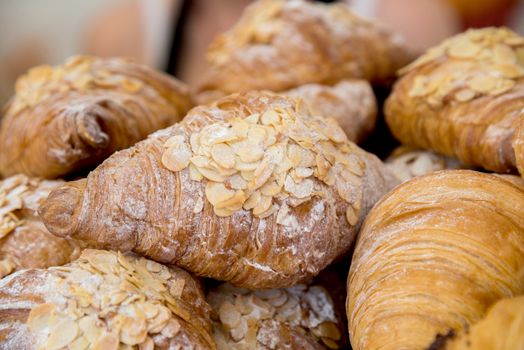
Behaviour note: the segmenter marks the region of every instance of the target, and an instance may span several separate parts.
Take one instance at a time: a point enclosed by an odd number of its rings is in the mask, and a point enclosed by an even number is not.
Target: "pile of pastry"
[[[15,94],[5,108],[0,128],[0,299],[0,349],[341,349],[522,349],[524,343],[524,264],[524,182],[517,172],[524,174],[524,38],[504,28],[475,29],[450,38],[415,60],[400,37],[381,26],[355,16],[345,4],[316,4],[300,0],[261,0],[249,6],[235,27],[217,37],[207,53],[210,68],[195,91],[173,78],[132,61],[116,58],[74,57],[58,67],[36,66],[18,80]],[[374,131],[378,109],[372,86],[392,86],[383,111],[392,134],[403,144],[386,162],[356,146]]]

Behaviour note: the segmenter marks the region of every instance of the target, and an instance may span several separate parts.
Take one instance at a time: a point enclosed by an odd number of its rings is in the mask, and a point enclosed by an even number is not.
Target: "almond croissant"
[[[335,316],[334,305],[329,293],[323,288],[319,286],[308,286],[301,284],[288,288],[250,291],[246,289],[236,288],[226,283],[214,289],[208,294],[207,299],[213,309],[215,316],[215,321],[213,325],[213,334],[218,350],[253,350],[262,349],[275,350],[286,349],[290,350],[297,349],[311,350],[338,349],[341,336],[341,325]]]
[[[113,252],[87,249],[83,251],[79,259],[62,267],[25,270],[0,279],[0,349],[10,350],[15,349],[42,349],[47,350],[72,349],[114,350],[121,349],[216,349],[211,335],[210,308],[206,302],[199,283],[186,272],[176,267],[167,267],[146,259]]]
[[[450,169],[465,169],[466,167],[455,159],[437,154],[431,151],[418,149],[407,146],[398,146],[384,162],[387,168],[402,182],[409,180],[415,177],[436,171]]]
[[[515,350],[524,348],[524,296],[517,296],[519,297],[503,299],[494,304],[483,319],[466,330],[456,334],[452,332],[443,337],[439,336],[428,350]]]
[[[371,207],[396,181],[379,160],[351,143],[334,119],[326,119],[312,115],[302,101],[269,93],[251,93],[231,95],[208,106],[202,106],[192,109],[182,122],[152,135],[146,140],[109,158],[84,180],[71,182],[52,192],[40,211],[46,225],[53,234],[102,244],[109,248],[135,252],[161,262],[176,264],[196,274],[230,282],[239,286],[253,288],[272,288],[288,286],[315,275],[337,257],[349,249],[364,217]]]
[[[524,38],[505,28],[486,28],[477,30],[471,30],[445,41],[402,70],[402,76],[396,84],[386,103],[385,112],[386,120],[395,137],[405,144],[431,149],[443,154],[456,157],[465,164],[479,166],[498,172],[509,172],[516,171],[518,166],[524,175],[524,133],[519,125],[524,124]]]
[[[349,273],[347,309],[352,349],[425,349],[438,334],[447,334],[450,330],[461,331],[465,325],[479,321],[493,303],[502,298],[524,294],[524,187],[498,176],[466,170],[447,170],[415,178],[399,186],[383,198],[368,215],[358,238]]]
[[[38,216],[37,211],[41,202],[46,198],[51,190],[62,185],[64,181],[47,181],[34,178],[29,178],[23,175],[15,175],[0,182],[0,278],[14,271],[27,268],[41,268],[62,265],[78,257],[84,244],[80,241],[58,237],[50,234]]]
[[[269,90],[278,92],[310,83],[334,84],[341,80],[351,78],[361,78],[372,81],[383,81],[394,76],[395,71],[409,62],[412,54],[407,50],[403,39],[398,35],[355,15],[347,4],[317,4],[300,0],[260,0],[248,7],[239,21],[232,29],[217,37],[211,45],[207,56],[211,69],[198,89],[201,98],[208,100],[214,96],[253,90]]]
[[[346,134],[349,140],[358,143],[362,142],[374,129],[377,117],[377,102],[373,91],[370,84],[364,80],[344,80],[333,86],[315,84],[309,84],[303,85],[297,88],[282,92],[282,94],[296,98],[302,98],[310,107],[315,112],[321,116],[334,118],[339,124]]]
[[[0,174],[7,176],[18,173],[47,178],[56,178],[93,167],[117,150],[129,147],[152,132],[178,122],[191,106],[187,88],[181,83],[161,73],[124,59],[76,56],[70,59],[63,65],[55,67],[41,66],[32,69],[16,82],[16,94],[8,105],[0,127]]]

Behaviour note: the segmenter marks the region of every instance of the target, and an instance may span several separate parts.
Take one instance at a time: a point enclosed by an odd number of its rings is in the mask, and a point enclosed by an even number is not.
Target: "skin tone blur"
[[[165,58],[169,54],[170,36],[182,1],[178,0],[155,0],[154,5],[159,14],[169,14],[163,29],[163,43],[151,43],[151,17],[144,16],[145,7],[143,2],[152,0],[128,0],[126,1],[104,2],[96,14],[87,20],[81,36],[78,40],[80,52],[101,56],[128,56],[160,69],[165,67]],[[448,37],[464,30],[466,26],[503,25],[516,0],[376,0],[374,14],[377,20],[403,34],[414,49],[421,52]],[[243,10],[252,0],[191,0],[190,15],[187,19],[177,68],[176,76],[190,85],[195,84],[206,67],[205,56],[208,45],[217,34],[229,28],[237,21]],[[0,81],[0,102],[4,102],[10,94],[15,79],[30,67],[47,61],[46,50],[52,50],[35,34],[32,38],[22,41],[4,56],[0,56],[0,71],[3,76]],[[349,3],[362,0],[344,0]]]

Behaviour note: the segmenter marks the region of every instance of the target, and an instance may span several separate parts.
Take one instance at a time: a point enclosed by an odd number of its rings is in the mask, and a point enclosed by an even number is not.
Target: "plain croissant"
[[[207,57],[211,69],[199,87],[198,92],[205,100],[226,94],[254,90],[268,90],[279,92],[310,83],[315,83],[331,85],[344,79],[361,78],[375,82],[385,80],[394,76],[396,70],[408,63],[412,57],[401,37],[375,24],[355,15],[347,4],[318,4],[301,0],[260,0],[249,6],[235,26],[215,39],[211,45]]]
[[[524,294],[524,186],[498,176],[466,170],[447,170],[415,178],[397,187],[383,198],[368,215],[358,238],[349,273],[347,309],[351,342],[354,350],[375,349],[424,349],[440,334],[446,334],[451,330],[459,332],[468,324],[474,324],[485,316],[487,309],[498,299]]]
[[[0,350],[25,349],[42,349],[46,350],[73,349],[114,350],[133,347],[146,350],[161,349],[216,349],[211,334],[210,309],[198,282],[186,272],[176,267],[167,267],[146,259],[114,252],[87,249],[83,251],[79,259],[62,267],[23,270],[0,280]]]
[[[402,70],[402,76],[395,85],[392,93],[386,103],[385,112],[386,120],[395,137],[405,144],[431,149],[443,154],[456,157],[465,164],[479,166],[498,172],[515,172],[519,166],[522,175],[524,170],[524,111],[524,38],[505,28],[487,28],[476,30],[470,30],[445,41],[440,45],[431,49],[413,63]]]
[[[258,290],[251,291],[246,289],[236,288],[226,283],[210,291],[206,297],[214,312],[213,337],[219,350],[280,349],[292,350],[296,349],[311,350],[336,349],[340,348],[341,332],[341,323],[337,319],[333,302],[327,290],[320,286],[315,285],[311,286],[300,284],[289,288]]]
[[[349,249],[368,210],[396,181],[379,160],[351,143],[334,119],[326,119],[312,115],[302,101],[269,93],[254,92],[229,96],[210,105],[193,108],[182,122],[152,135],[146,140],[109,158],[84,180],[71,182],[52,192],[41,208],[40,213],[48,229],[55,234],[101,244],[109,248],[135,252],[161,262],[175,264],[199,275],[232,282],[238,286],[257,288],[272,288],[289,286],[317,274],[337,257]]]
[[[517,296],[519,297],[503,299],[494,304],[489,310],[487,314],[482,320],[457,334],[451,332],[444,336],[439,336],[429,348],[429,350],[515,350],[524,348],[524,296]]]
[[[80,241],[58,237],[49,233],[38,216],[37,211],[41,202],[46,198],[51,190],[64,184],[64,181],[52,180],[44,180],[33,178],[29,178],[23,175],[15,175],[0,182],[0,278],[14,271],[27,268],[43,268],[62,265],[78,257],[81,250],[86,245]]]
[[[187,86],[161,73],[125,59],[75,56],[62,65],[54,67],[44,65],[32,69],[18,80],[15,88],[16,94],[8,105],[0,127],[0,174],[7,176],[18,173],[39,177],[50,178],[62,177],[71,173],[88,169],[97,165],[116,150],[126,148],[143,139],[152,132],[166,127],[180,120],[191,106]]]

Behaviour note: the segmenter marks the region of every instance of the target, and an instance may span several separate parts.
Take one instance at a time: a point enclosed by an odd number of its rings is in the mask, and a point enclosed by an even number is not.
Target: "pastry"
[[[259,0],[247,8],[241,18],[233,28],[217,37],[209,48],[207,58],[211,68],[197,89],[201,99],[210,100],[230,93],[254,90],[268,90],[279,92],[310,83],[334,84],[344,79],[361,78],[375,82],[384,81],[394,76],[395,71],[408,63],[412,57],[403,40],[399,35],[355,15],[347,4],[324,4],[309,2],[302,0]]]
[[[385,161],[386,167],[402,182],[409,180],[415,177],[436,171],[450,169],[456,169],[467,168],[455,159],[437,154],[431,151],[418,149],[407,146],[398,146]]]
[[[511,350],[524,348],[524,296],[517,296],[519,297],[503,299],[494,304],[482,320],[463,331],[457,334],[450,332],[444,336],[439,336],[435,341],[427,350]]]
[[[337,121],[346,134],[349,140],[360,144],[373,130],[375,126],[377,115],[377,102],[371,86],[366,80],[344,80],[333,86],[329,86],[317,84],[307,84],[281,93],[296,98],[302,98],[310,107],[314,111],[324,117],[331,117],[337,120]]]
[[[87,249],[83,251],[79,259],[62,267],[24,270],[0,280],[0,349],[81,349],[106,350],[129,349],[216,349],[211,335],[210,308],[198,282],[186,272],[176,267],[167,267],[146,259],[113,252]]]
[[[352,349],[423,349],[428,347],[438,334],[447,334],[450,330],[461,332],[466,324],[475,324],[484,317],[489,307],[498,300],[524,293],[524,201],[524,187],[498,176],[467,170],[446,170],[415,178],[399,186],[384,197],[368,215],[358,238],[349,273],[347,309]]]
[[[15,175],[0,182],[0,278],[14,271],[29,268],[43,268],[65,264],[78,257],[81,250],[84,246],[83,242],[67,238],[58,237],[50,234],[38,216],[37,211],[40,204],[48,195],[51,190],[64,184],[63,181],[42,180],[34,178],[29,178],[23,175]]]
[[[328,292],[320,286],[308,286],[301,284],[283,289],[250,290],[234,287],[227,283],[221,285],[208,293],[207,299],[214,312],[213,334],[218,350],[293,349],[338,349],[341,336],[340,323],[335,316],[334,305]]]
[[[180,120],[191,106],[187,87],[174,79],[144,66],[125,59],[75,56],[62,65],[54,67],[46,65],[34,68],[17,80],[15,88],[16,93],[8,104],[0,126],[0,174],[6,176],[21,173],[31,176],[50,178],[60,177],[94,167],[115,151],[129,147],[152,132],[170,125]]]
[[[482,167],[500,173],[515,172],[518,166],[517,158],[522,165],[523,153],[523,134],[521,125],[524,121],[524,38],[505,28],[486,28],[475,30],[470,30],[447,40],[432,49],[401,71],[401,75],[386,103],[385,110],[386,120],[394,136],[404,144],[430,149],[442,154],[455,157],[465,164]]]
[[[146,140],[109,158],[85,179],[71,182],[52,192],[41,208],[40,213],[48,229],[54,234],[100,244],[108,248],[135,252],[160,262],[175,264],[198,275],[231,282],[237,286],[249,288],[274,288],[290,286],[315,275],[351,247],[363,219],[373,204],[397,182],[378,159],[349,141],[335,120],[315,116],[302,101],[269,93],[252,92],[232,95],[207,106],[197,107],[190,111],[181,123],[153,134]]]

